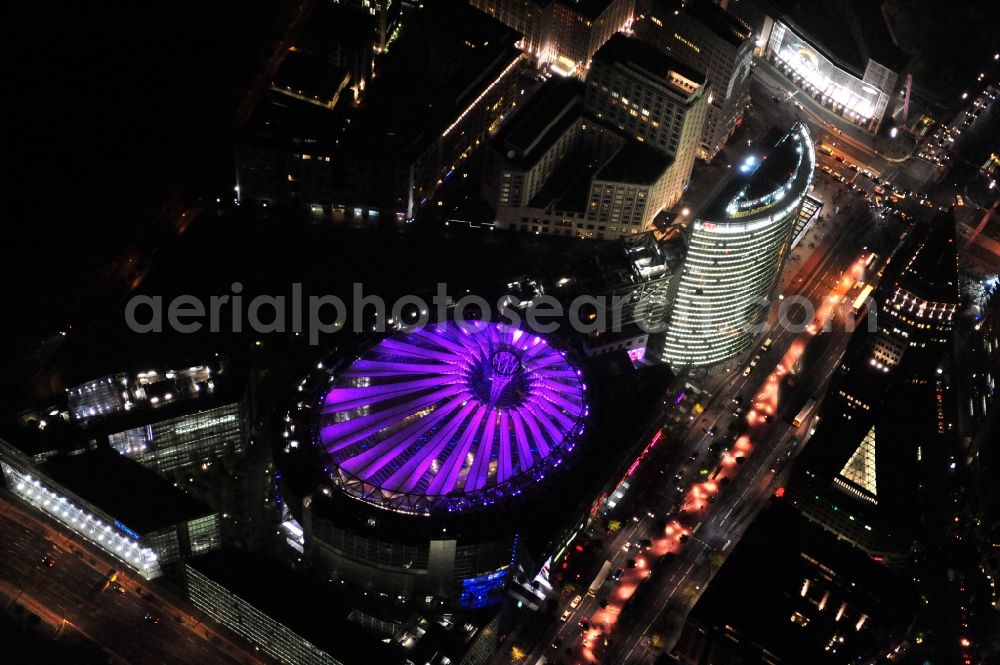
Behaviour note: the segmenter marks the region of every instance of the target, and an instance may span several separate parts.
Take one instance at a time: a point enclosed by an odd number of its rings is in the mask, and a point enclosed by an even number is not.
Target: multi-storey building
[[[717,364],[736,356],[750,345],[755,335],[755,327],[766,314],[786,256],[793,226],[812,181],[815,157],[809,130],[800,123],[796,123],[783,134],[774,129],[761,143],[762,152],[746,157],[713,204],[690,225],[687,255],[675,298],[661,335],[651,343],[660,359],[676,367],[697,367]]]
[[[624,138],[608,125],[582,112],[583,84],[574,79],[558,79],[547,84],[506,123],[490,145],[486,162],[485,195],[498,208],[497,223],[499,227],[538,233],[604,238],[635,234],[649,229],[656,214],[674,201],[670,196],[681,188],[674,161],[663,152],[636,140]]]
[[[528,59],[540,65],[549,65],[554,71],[563,75],[583,74],[595,52],[616,32],[628,27],[633,19],[634,0],[470,0],[471,5],[521,33],[523,37],[519,44]]]
[[[246,421],[244,404],[240,402],[231,402],[113,433],[108,436],[108,442],[116,451],[162,474],[170,474],[214,462],[227,453],[238,455],[244,451],[246,439]]]
[[[580,145],[585,122],[582,113],[582,83],[573,79],[560,79],[546,83],[513,117],[508,120],[490,143],[487,153],[484,182],[484,197],[498,208],[520,208],[529,205],[553,174]]]
[[[881,280],[868,305],[877,316],[856,329],[831,384],[814,437],[796,461],[795,472],[789,484],[790,493],[801,514],[871,555],[895,564],[904,562],[921,529],[921,512],[913,509],[923,501],[936,501],[929,493],[947,463],[949,443],[955,436],[950,384],[941,364],[959,299],[953,216],[941,215],[926,227],[914,229],[880,271]]]
[[[597,171],[591,183],[586,212],[587,220],[602,226],[606,225],[610,236],[635,234],[650,230],[655,216],[666,207],[673,204],[679,197],[671,196],[680,190],[674,162],[664,153],[637,141],[629,140]]]
[[[915,231],[892,259],[886,270],[891,279],[882,284],[879,293],[878,323],[880,330],[906,347],[903,356],[926,356],[934,363],[950,339],[960,300],[955,229],[955,221],[953,215],[943,215],[934,219],[927,229]]]
[[[679,199],[690,178],[705,118],[708,97],[703,74],[643,42],[617,33],[595,54],[587,81],[585,104],[587,111],[636,140],[662,151],[673,159],[672,172],[668,179],[665,200],[671,205]]]
[[[624,35],[615,35],[595,56],[587,82],[585,105],[589,112],[617,127],[624,133],[675,156],[682,151],[682,137],[685,127],[696,125],[700,133],[704,112],[702,108],[705,90],[705,75],[644,43]]]
[[[631,22],[634,9],[634,0],[554,0],[550,6],[548,39],[546,46],[550,50],[546,59],[555,71],[567,74],[585,70],[595,53],[617,32],[628,27]]]
[[[551,0],[469,0],[472,6],[502,22],[522,35],[519,46],[528,59],[537,63],[541,61],[548,33]]]
[[[220,515],[152,472],[111,451],[82,442],[67,451],[49,450],[37,455],[29,445],[23,448],[0,440],[0,479],[14,496],[60,522],[75,533],[145,578],[151,579],[162,575],[162,566],[218,548],[221,544]],[[59,446],[65,447],[67,441],[60,437]]]
[[[361,214],[412,217],[417,206],[432,196],[445,179],[493,132],[513,105],[518,93],[518,65],[523,57],[515,45],[519,34],[465,4],[433,3],[408,12],[408,29],[403,31],[384,58],[384,72],[368,88],[365,106],[355,114],[339,142],[340,160],[334,182],[339,194],[334,204]]]
[[[762,55],[797,86],[823,106],[872,133],[877,132],[883,121],[893,110],[892,100],[899,98],[910,57],[898,47],[878,3],[861,0],[833,0],[821,3],[804,3],[793,0],[763,0],[753,5],[763,9],[765,15],[752,25],[760,35],[759,43],[764,45]],[[748,3],[733,3],[735,12],[751,12]]]
[[[701,75],[648,45],[620,34],[614,36],[596,53],[586,87],[571,79],[549,82],[505,124],[492,143],[486,170],[486,197],[497,205],[497,227],[531,232],[604,239],[650,231],[657,215],[679,201],[690,179],[707,102]]]
[[[917,607],[916,585],[906,576],[896,576],[879,563],[797,515],[787,501],[775,500],[754,520],[689,615],[672,653],[679,665],[727,664],[830,665],[860,661],[883,646],[886,635],[905,631]]]
[[[649,11],[635,27],[636,36],[694,69],[705,73],[710,92],[705,122],[700,139],[700,155],[710,160],[726,142],[742,120],[744,111],[749,102],[750,72],[752,63],[753,31],[739,19],[709,0],[656,0]]]

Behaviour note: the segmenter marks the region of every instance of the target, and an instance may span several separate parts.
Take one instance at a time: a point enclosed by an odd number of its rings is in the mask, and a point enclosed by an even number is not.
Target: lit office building
[[[548,65],[552,71],[564,76],[584,74],[593,55],[614,33],[628,28],[633,20],[634,0],[469,0],[472,6],[495,18],[524,36],[518,44],[528,59],[539,65]]]
[[[706,111],[706,119],[700,138],[701,157],[711,159],[725,144],[742,120],[744,111],[750,100],[750,74],[753,46],[753,32],[746,24],[716,4],[707,0],[656,0],[647,14],[635,27],[636,37],[650,44],[696,70],[705,73],[711,93]]]
[[[48,515],[146,579],[152,579],[162,574],[162,566],[218,548],[221,543],[219,515],[182,492],[152,472],[106,449],[76,449],[70,454],[45,455],[43,461],[0,439],[0,469],[7,488],[21,500]]]
[[[244,406],[242,402],[234,402],[113,433],[108,436],[108,442],[118,452],[157,472],[167,474],[195,467],[220,459],[226,451],[239,455],[244,451],[246,437]]]
[[[729,182],[706,212],[692,222],[689,232],[688,252],[665,330],[658,338],[655,354],[674,367],[697,367],[713,365],[734,357],[751,345],[755,333],[754,328],[765,316],[786,256],[793,226],[812,181],[815,157],[810,134],[804,125],[797,123],[782,134],[775,129],[761,142],[765,152],[748,155],[739,166]]]
[[[879,329],[906,347],[902,355],[910,361],[924,355],[932,363],[936,362],[951,336],[960,301],[955,219],[952,213],[937,216],[925,229],[914,230],[906,242],[892,258],[886,269],[887,279],[879,289]]]
[[[67,390],[67,405],[68,417],[71,422],[84,428],[113,419],[122,414],[171,408],[176,404],[215,393],[215,377],[225,371],[225,361],[219,361],[214,363],[164,371],[149,370],[131,374],[123,372],[88,381]]]
[[[765,44],[764,56],[794,83],[825,107],[872,133],[877,132],[886,116],[891,114],[890,102],[899,96],[909,58],[896,44],[878,3],[861,0],[841,0],[819,3],[803,3],[790,0],[769,0],[763,4],[767,15],[762,21],[760,42]]]
[[[633,18],[634,0],[553,0],[550,6],[549,28],[545,46],[549,51],[543,57],[557,73],[567,75],[584,71],[594,55],[615,33],[628,28]]]
[[[681,196],[689,181],[704,124],[708,97],[704,75],[647,44],[617,33],[595,54],[587,81],[585,107],[587,111],[635,140],[661,151],[673,159],[664,194],[665,206],[673,205]]]
[[[496,227],[528,232],[605,239],[637,234],[650,230],[655,216],[665,208],[674,204],[682,192],[685,178],[681,164],[662,151],[634,138],[623,136],[606,122],[583,113],[582,99],[585,86],[574,78],[549,81],[505,124],[490,143],[486,158],[484,197],[495,203],[497,210]]]

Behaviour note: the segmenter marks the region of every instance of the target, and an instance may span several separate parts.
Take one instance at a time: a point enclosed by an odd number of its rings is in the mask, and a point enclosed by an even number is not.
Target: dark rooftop
[[[591,20],[595,20],[616,0],[556,0],[562,5],[572,9],[577,13]]]
[[[381,75],[370,84],[363,105],[355,114],[341,144],[347,152],[365,155],[380,155],[405,160],[419,153],[505,68],[521,55],[515,45],[519,38],[518,34],[498,21],[464,3],[450,0],[426,4],[409,13],[398,38],[389,47]]]
[[[896,44],[881,10],[881,3],[873,0],[825,0],[821,2],[798,0],[764,0],[772,15],[790,24],[793,30],[823,51],[825,55],[845,66],[859,76],[863,74],[869,58],[897,72],[903,69],[910,59]]]
[[[732,649],[765,649],[776,662],[838,665],[849,662],[880,644],[889,632],[904,628],[912,609],[909,583],[804,518],[785,501],[775,500],[752,524],[691,613],[689,620],[726,631],[727,644],[742,644]],[[843,637],[833,652],[826,648],[837,635]],[[731,635],[741,636],[742,640],[732,640]],[[743,651],[740,656],[754,656]]]
[[[753,36],[752,29],[741,20],[718,5],[708,0],[655,0],[650,15],[659,17],[665,25],[669,25],[671,19],[675,11],[681,11],[689,15],[704,25],[719,37],[734,46],[738,47]]]
[[[286,54],[271,86],[277,90],[303,96],[324,104],[331,102],[344,85],[349,73],[344,69],[330,64],[305,52],[296,50]]]
[[[595,54],[593,60],[611,63],[629,63],[644,70],[653,78],[662,79],[663,83],[668,83],[667,72],[673,71],[699,85],[703,85],[705,81],[705,74],[686,65],[646,43],[616,32]]]
[[[753,199],[773,191],[787,180],[798,159],[795,148],[797,144],[790,130],[772,129],[762,138],[741,158],[739,167],[734,169],[729,181],[702,214],[702,218],[714,221],[723,221],[728,218],[727,207],[745,188],[744,198]],[[753,162],[748,165],[745,160],[753,158]]]
[[[534,162],[537,155],[542,154],[568,130],[581,117],[582,107],[580,100],[584,91],[583,83],[574,78],[557,78],[548,81],[518,110],[504,124],[492,142],[497,150],[513,163],[526,168]]]
[[[424,631],[414,647],[405,657],[410,662],[431,665],[450,662],[457,663],[463,662],[463,657],[468,651],[471,643],[480,636],[480,631],[496,630],[490,624],[492,619],[500,610],[496,607],[487,607],[461,614],[460,626],[452,622],[446,626],[437,621],[422,617],[417,623],[420,629]],[[466,625],[471,627],[466,631]]]
[[[39,471],[88,502],[112,516],[130,529],[140,534],[146,534],[214,513],[209,507],[181,491],[155,473],[107,448],[99,448],[79,454],[55,456],[40,465]]]
[[[895,283],[921,298],[934,302],[955,303],[959,302],[959,292],[955,219],[952,212],[936,216],[927,228],[915,230],[893,258],[890,266],[895,268]]]
[[[610,160],[601,167],[595,176],[595,180],[618,182],[640,185],[652,185],[674,161],[671,157],[657,149],[633,139],[629,139],[614,155]]]
[[[349,663],[396,663],[399,659],[393,655],[396,650],[382,642],[381,637],[347,620],[356,605],[348,595],[298,573],[279,561],[263,553],[223,549],[188,560],[187,565],[234,593],[271,618],[281,623],[336,659]],[[387,619],[400,623],[410,612],[409,608],[390,610]],[[399,607],[386,602],[387,607]]]
[[[585,154],[582,149],[578,149],[575,153],[571,153],[553,172],[544,185],[528,204],[532,207],[563,211],[585,212],[592,178],[600,166],[600,162]]]
[[[255,107],[239,140],[239,144],[290,150],[301,149],[304,139],[315,153],[330,153],[334,150],[343,122],[343,112],[314,104],[283,94],[270,94]]]

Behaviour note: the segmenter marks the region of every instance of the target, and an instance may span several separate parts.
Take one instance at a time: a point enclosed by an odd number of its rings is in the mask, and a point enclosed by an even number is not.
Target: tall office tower
[[[707,366],[727,360],[743,351],[752,343],[755,327],[765,316],[785,259],[793,225],[812,182],[815,159],[812,141],[807,127],[797,122],[787,131],[772,130],[761,143],[767,152],[748,155],[714,202],[690,226],[688,250],[673,305],[667,319],[664,332],[651,341],[651,352],[675,368]]]
[[[896,340],[904,349],[901,355],[910,372],[928,372],[935,368],[945,347],[949,341],[960,301],[955,222],[954,215],[950,213],[937,216],[926,228],[915,230],[891,259],[886,269],[887,279],[882,282],[878,294],[878,324],[880,335]]]
[[[750,100],[750,71],[752,62],[753,32],[745,23],[709,0],[655,0],[646,16],[636,24],[635,33],[637,38],[650,44],[696,70],[705,72],[710,91],[706,119],[700,139],[700,157],[711,160],[725,144],[742,120],[744,111]]]
[[[705,117],[707,97],[704,75],[649,45],[617,33],[595,54],[587,80],[585,107],[587,111],[633,138],[665,153],[673,159],[670,176],[666,180],[661,196],[662,207],[669,207],[679,199],[690,178]]]

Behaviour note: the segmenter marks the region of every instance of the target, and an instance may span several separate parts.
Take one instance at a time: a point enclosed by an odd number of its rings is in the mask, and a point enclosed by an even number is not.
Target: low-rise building
[[[61,523],[146,579],[155,578],[162,574],[162,567],[190,556],[208,552],[221,546],[219,515],[151,471],[104,447],[80,446],[55,454],[46,454],[41,463],[27,451],[0,439],[0,467],[5,485],[15,496]]]
[[[222,550],[186,561],[183,575],[186,594],[194,605],[277,661],[291,665],[426,665],[484,665],[492,654],[498,639],[499,611],[491,609],[454,615],[431,616],[415,612],[411,604],[394,596],[350,588],[338,583],[313,579],[264,554]]]

